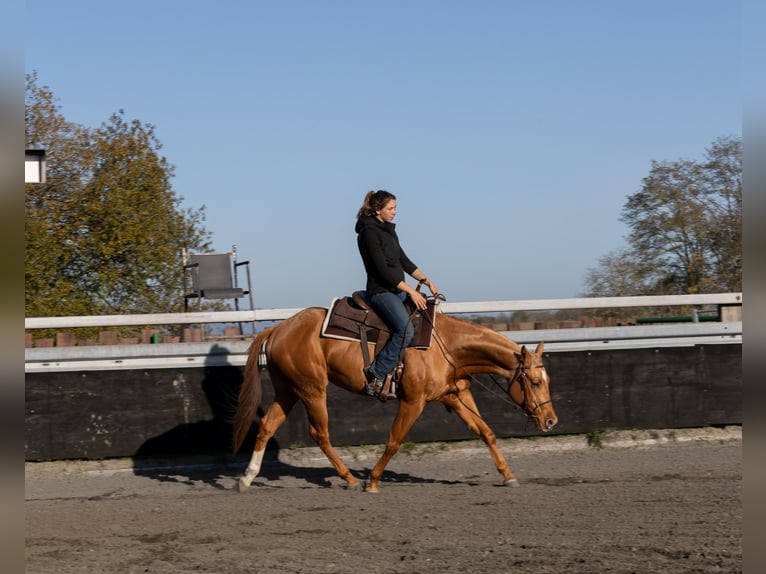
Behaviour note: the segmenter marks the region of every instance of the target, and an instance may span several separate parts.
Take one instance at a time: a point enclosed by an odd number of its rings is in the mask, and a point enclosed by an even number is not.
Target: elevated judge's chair
[[[202,310],[202,299],[219,300],[233,299],[236,310],[240,310],[239,300],[247,296],[251,310],[254,308],[250,274],[249,261],[237,262],[236,246],[232,246],[232,252],[193,253],[183,250],[183,270],[185,311],[189,311],[189,302],[192,298],[197,300],[197,310]],[[243,268],[246,274],[247,288],[240,287],[239,275]]]

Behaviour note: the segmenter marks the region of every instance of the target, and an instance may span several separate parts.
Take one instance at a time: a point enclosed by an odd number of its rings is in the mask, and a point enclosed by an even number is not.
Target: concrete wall
[[[230,452],[230,425],[243,372],[242,365],[228,364],[220,359],[205,365],[190,367],[42,371],[26,373],[26,460],[53,460],[75,458],[178,456]],[[567,434],[612,429],[680,428],[742,423],[741,342],[620,349],[546,352],[545,361],[552,378],[552,397],[560,422],[554,433]],[[342,391],[331,386],[328,398],[331,437],[335,445],[384,443],[396,410],[396,401],[386,403]],[[539,435],[521,413],[489,392],[496,384],[487,376],[479,376],[473,391],[485,419],[499,437]],[[439,405],[430,405],[407,437],[413,442],[470,438],[474,437],[458,418]],[[311,445],[302,405],[298,405],[276,436],[272,447]],[[267,406],[273,396],[269,380],[265,377],[263,406]]]

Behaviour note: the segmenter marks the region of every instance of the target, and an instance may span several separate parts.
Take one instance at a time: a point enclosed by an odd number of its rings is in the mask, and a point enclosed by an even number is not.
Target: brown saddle
[[[382,347],[390,334],[389,328],[370,306],[366,301],[363,292],[358,291],[349,296],[334,299],[327,313],[322,326],[321,335],[325,337],[361,342],[366,367],[370,364],[368,343],[375,344],[376,351]],[[408,347],[423,349],[430,347],[431,339],[435,321],[437,300],[428,299],[426,311],[418,311],[409,299],[404,303],[409,310],[415,333]]]

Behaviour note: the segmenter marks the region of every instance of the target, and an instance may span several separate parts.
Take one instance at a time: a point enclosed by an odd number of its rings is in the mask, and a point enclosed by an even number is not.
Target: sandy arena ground
[[[473,573],[733,573],[742,571],[742,427],[707,429],[605,433],[599,449],[589,445],[585,436],[502,440],[502,449],[522,487],[504,488],[484,446],[476,441],[405,446],[391,461],[377,494],[346,490],[324,457],[314,448],[285,450],[266,458],[261,474],[245,494],[233,489],[247,462],[246,456],[217,461],[193,460],[136,467],[132,461],[26,463],[26,572],[34,574],[105,573]],[[365,479],[380,451],[380,447],[338,449],[357,476]]]

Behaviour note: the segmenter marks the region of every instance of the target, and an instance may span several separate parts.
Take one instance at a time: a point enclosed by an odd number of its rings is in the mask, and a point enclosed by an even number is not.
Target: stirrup
[[[378,399],[384,402],[389,399],[397,399],[396,390],[396,383],[394,380],[394,373],[389,373],[386,378],[378,395],[377,394]]]
[[[383,386],[383,382],[378,379],[373,379],[372,381],[368,381],[365,385],[365,393],[369,396],[375,397],[379,397]]]
[[[368,369],[364,370],[365,379],[366,379],[364,391],[369,396],[375,397],[379,397],[382,389],[384,385],[384,381],[381,380],[371,374]]]

